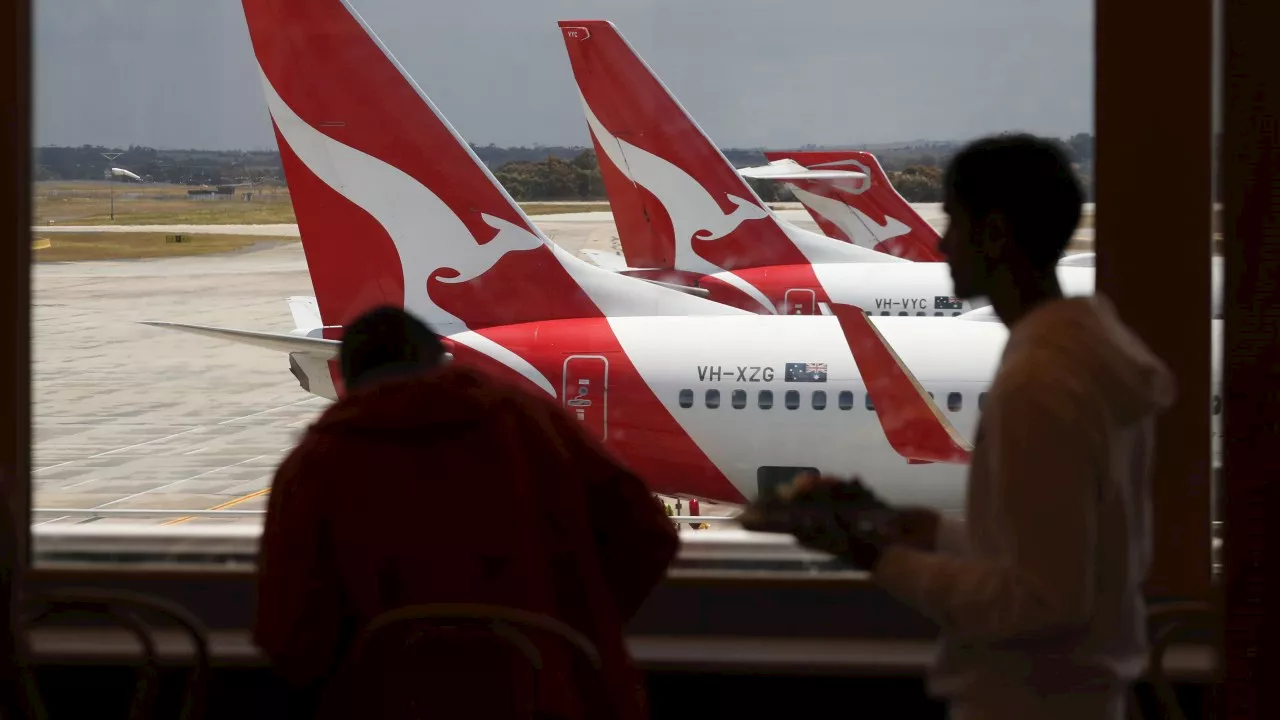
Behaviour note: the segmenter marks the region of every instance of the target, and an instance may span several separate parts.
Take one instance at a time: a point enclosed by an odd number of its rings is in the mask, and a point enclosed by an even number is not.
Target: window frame
[[[32,417],[31,398],[31,249],[28,241],[31,231],[31,185],[33,76],[32,37],[34,33],[31,0],[17,0],[11,4],[11,22],[0,27],[0,43],[11,49],[0,61],[7,69],[0,81],[0,91],[3,95],[4,126],[11,130],[3,136],[6,147],[4,162],[9,166],[0,181],[3,193],[0,203],[4,216],[12,219],[11,232],[18,241],[9,243],[7,261],[0,264],[0,285],[5,291],[4,309],[0,311],[0,334],[10,340],[0,356],[0,406],[9,409],[0,420],[0,487],[16,531],[16,547],[20,565],[14,572],[19,583],[30,571],[31,465]]]
[[[245,629],[252,615],[255,571],[249,568],[183,567],[127,567],[99,565],[40,567],[31,564],[31,295],[31,231],[32,79],[32,0],[15,0],[11,5],[11,23],[0,25],[0,42],[11,49],[0,62],[9,67],[0,82],[7,127],[3,203],[18,242],[9,243],[0,283],[7,290],[6,307],[0,313],[0,330],[10,341],[0,363],[0,406],[12,409],[0,419],[0,487],[19,531],[17,538],[21,562],[14,575],[32,592],[69,585],[95,585],[157,594],[185,605],[214,629]],[[798,635],[894,638],[935,636],[934,626],[869,584],[861,574],[816,574],[682,570],[671,572],[630,627],[632,634],[682,632],[773,636]],[[1104,137],[1101,117],[1128,113],[1168,120],[1190,115],[1187,96],[1151,106],[1151,98],[1138,93],[1123,99],[1133,88],[1114,77],[1108,82],[1125,88],[1099,89],[1096,101],[1098,156],[1122,156],[1121,144],[1135,140],[1122,132]],[[1117,19],[1122,10],[1096,2],[1095,76],[1138,65],[1147,81],[1153,80],[1151,68],[1163,68],[1145,53],[1129,53],[1127,59],[1106,48],[1132,44],[1125,25]],[[1144,203],[1123,199],[1128,189],[1119,162],[1097,163],[1099,186],[1122,201],[1108,205],[1107,218],[1141,214],[1146,232],[1152,232]],[[1110,263],[1108,280],[1103,275],[1105,238],[1122,236],[1110,223],[1099,228],[1099,288],[1118,287],[1125,280],[1142,282],[1144,275],[1134,264]],[[1185,158],[1179,148],[1166,146],[1157,154],[1178,159],[1178,174],[1185,174]],[[1157,453],[1179,446],[1180,432],[1163,435]],[[1128,320],[1133,294],[1117,296],[1116,305]],[[1185,239],[1198,229],[1194,224],[1175,229],[1174,235]],[[1185,87],[1185,73],[1168,67],[1161,74],[1175,74]],[[1231,393],[1223,387],[1224,414],[1230,406]],[[1153,156],[1143,150],[1148,174]],[[1179,246],[1167,241],[1166,249]],[[1157,503],[1157,513],[1167,508]]]
[[[765,388],[758,391],[757,394],[757,409],[766,411],[771,410],[774,406],[774,394],[772,389]],[[763,404],[767,395],[768,401],[768,405]]]
[[[839,392],[837,399],[837,406],[840,411],[852,411],[857,407],[856,402],[856,395],[853,391],[843,390]],[[844,400],[847,396],[848,401],[847,406]]]

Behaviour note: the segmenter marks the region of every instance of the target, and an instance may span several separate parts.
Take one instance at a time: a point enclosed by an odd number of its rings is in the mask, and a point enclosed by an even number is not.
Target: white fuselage
[[[813,469],[845,476],[858,475],[893,503],[922,503],[950,511],[963,510],[967,466],[954,464],[911,464],[890,446],[875,409],[869,409],[866,385],[835,316],[791,317],[740,315],[723,317],[638,317],[548,321],[482,332],[528,362],[511,372],[555,395],[568,412],[577,412],[601,440],[632,465],[657,468],[649,475],[681,479],[670,486],[710,487],[726,481],[747,500],[756,497],[761,487],[761,468]],[[959,319],[873,317],[871,322],[933,400],[944,418],[970,442],[974,441],[982,399],[996,373],[1008,333],[1003,324]],[[787,365],[825,365],[825,381],[787,381]],[[574,407],[575,386],[582,374],[595,372],[588,386],[591,408]],[[313,381],[313,393],[332,395],[332,384]],[[1221,347],[1221,321],[1213,322],[1214,352]],[[1221,365],[1214,363],[1213,387],[1217,390]],[[1219,417],[1213,416],[1213,436],[1216,440]]]
[[[926,503],[949,510],[962,509],[967,466],[948,464],[910,464],[889,445],[875,412],[868,409],[867,389],[835,317],[684,318],[616,318],[609,320],[629,359],[675,419],[720,470],[748,499],[756,496],[759,467],[811,467],[842,475],[858,474],[892,502]],[[979,412],[978,398],[995,374],[1007,332],[1002,324],[954,320],[878,319],[874,322],[892,348],[935,399],[947,420],[968,439],[973,439]],[[787,363],[826,363],[827,382],[786,382],[785,373]],[[718,406],[708,407],[707,391],[718,391]],[[814,409],[814,391],[825,393],[822,409]],[[959,393],[960,402],[947,407],[950,393]],[[771,393],[771,407],[761,401],[761,392]]]

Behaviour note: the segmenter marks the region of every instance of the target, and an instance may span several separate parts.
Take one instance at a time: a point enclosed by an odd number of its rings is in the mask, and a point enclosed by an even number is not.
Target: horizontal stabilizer
[[[802,203],[824,234],[835,239],[915,262],[939,262],[945,259],[938,250],[940,238],[936,230],[920,216],[893,186],[888,175],[872,153],[857,151],[764,151],[770,167],[786,162],[815,173],[839,171],[848,172],[859,179],[829,179],[815,175],[803,176],[795,173],[789,178],[781,178],[798,201]]]
[[[738,173],[744,177],[755,179],[770,180],[867,180],[869,176],[861,172],[849,170],[842,170],[810,169],[790,159],[784,159],[769,163],[765,165],[738,169]]]
[[[972,447],[941,413],[923,388],[869,319],[860,309],[849,305],[838,304],[832,306],[876,410],[877,416],[887,439],[896,452],[913,464],[935,462],[965,464],[970,460]]]
[[[310,337],[304,337],[286,334],[220,328],[214,327],[155,321],[143,321],[139,324],[171,329],[221,340],[231,341],[286,353],[306,353],[328,359],[336,356],[341,345],[341,341]]]

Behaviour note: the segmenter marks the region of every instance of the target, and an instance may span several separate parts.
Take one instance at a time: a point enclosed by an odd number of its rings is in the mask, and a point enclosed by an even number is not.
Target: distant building
[[[188,199],[195,200],[207,200],[211,201],[232,199],[239,195],[242,201],[251,201],[254,195],[251,183],[221,184],[215,187],[207,187],[191,188],[187,190]]]

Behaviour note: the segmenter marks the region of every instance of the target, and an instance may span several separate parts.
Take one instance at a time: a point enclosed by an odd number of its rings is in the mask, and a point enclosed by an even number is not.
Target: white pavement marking
[[[102,452],[92,455],[38,468],[32,472],[38,472],[51,469],[86,460],[111,455],[115,453],[170,439],[203,429],[203,427],[194,427],[183,431],[162,437]]]
[[[304,399],[253,413],[239,417],[226,420],[218,423],[218,425],[223,425],[283,409],[323,399],[317,395]]]
[[[223,470],[245,464],[266,456],[258,454],[258,456],[206,471],[190,477],[177,480],[114,500],[93,507],[94,510],[103,509],[115,504],[128,501],[146,495],[150,494]]]

